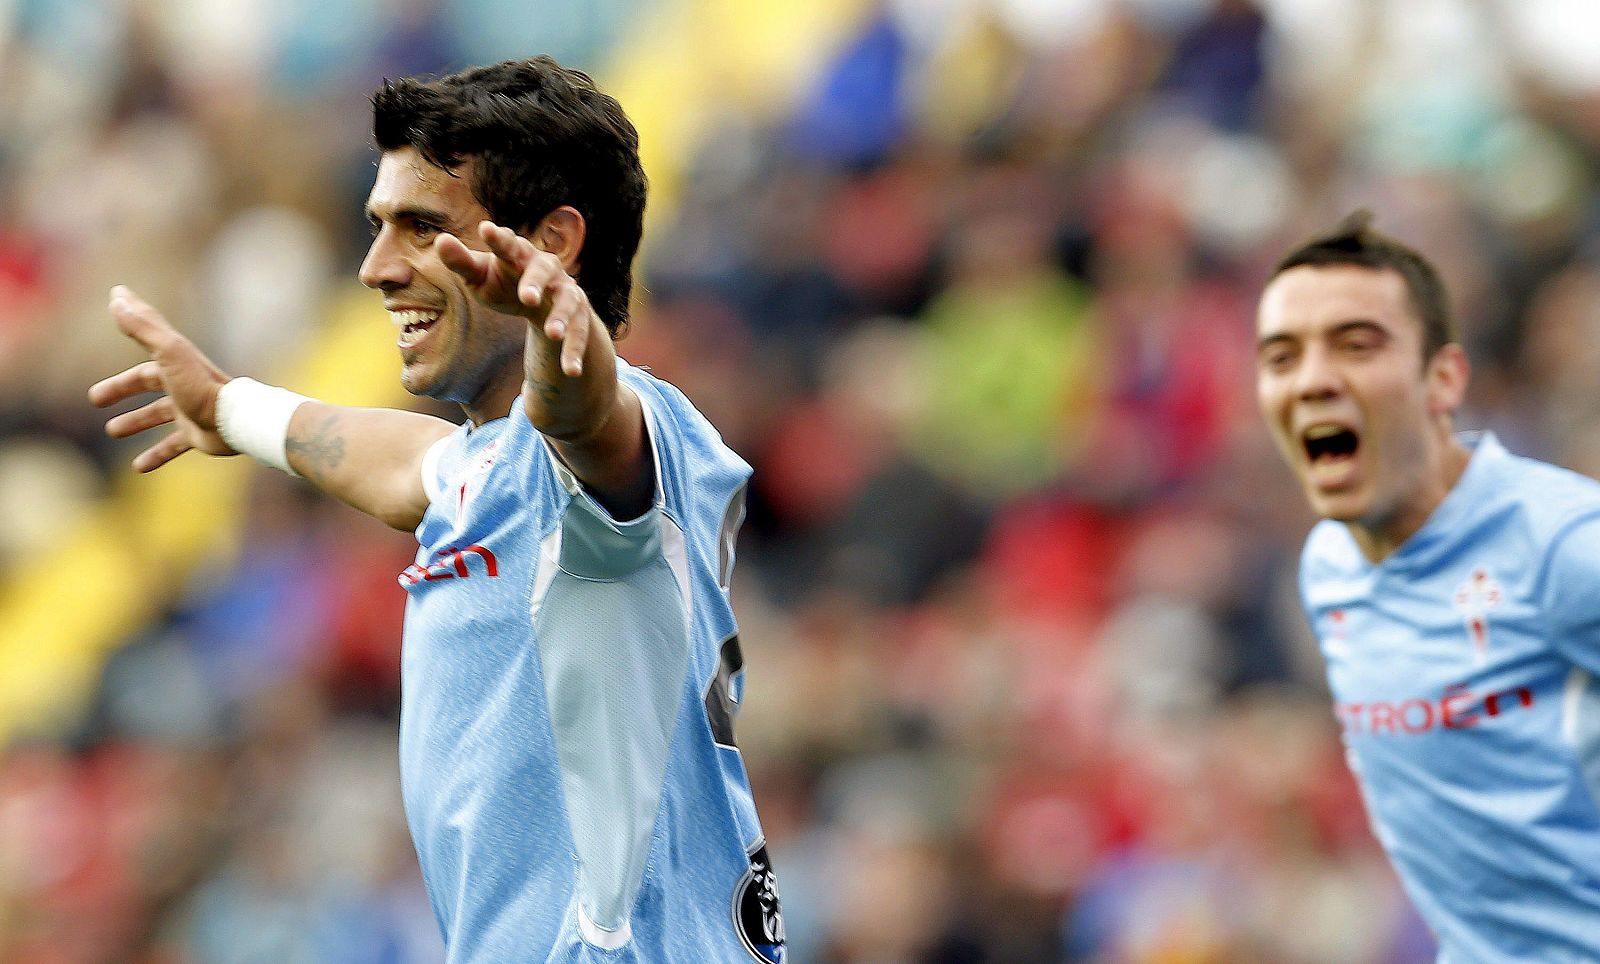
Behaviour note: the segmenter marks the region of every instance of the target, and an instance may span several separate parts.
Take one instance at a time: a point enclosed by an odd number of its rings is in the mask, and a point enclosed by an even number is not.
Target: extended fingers
[[[107,434],[114,438],[126,438],[150,429],[173,422],[175,418],[175,409],[170,399],[166,397],[162,397],[136,410],[119,415],[107,421],[105,429]]]
[[[192,448],[191,444],[185,439],[181,430],[173,433],[144,451],[133,460],[132,467],[141,474],[155,470],[188,451]]]
[[[528,238],[508,228],[486,220],[479,223],[479,232],[494,263],[485,265],[481,277],[483,281],[504,282],[515,289],[513,299],[526,308],[538,308],[552,293],[552,287],[571,281],[561,259],[537,246]],[[479,253],[480,260],[487,257]]]
[[[484,284],[488,279],[494,260],[492,255],[470,249],[458,238],[450,234],[439,234],[435,240],[435,248],[444,265],[470,285],[477,286]]]
[[[162,390],[159,366],[155,361],[146,361],[115,375],[102,380],[91,387],[88,392],[89,401],[98,407],[108,407],[140,393]]]
[[[514,277],[521,275],[539,251],[528,239],[507,228],[486,220],[479,224],[480,235],[491,252],[506,264],[509,274]]]
[[[486,220],[479,223],[480,235],[491,253],[498,263],[494,268],[507,285],[508,291],[514,286],[516,291],[511,297],[530,308],[539,304],[539,291],[537,287],[529,287],[527,273],[531,265],[535,264],[541,252],[528,240],[510,229]]]
[[[146,350],[153,353],[167,344],[176,333],[163,316],[124,285],[117,285],[112,288],[108,307],[119,329]]]
[[[548,338],[561,341],[561,370],[570,377],[582,375],[584,357],[592,325],[597,322],[581,288],[569,279],[566,283],[555,286],[550,296],[550,309],[542,329]]]

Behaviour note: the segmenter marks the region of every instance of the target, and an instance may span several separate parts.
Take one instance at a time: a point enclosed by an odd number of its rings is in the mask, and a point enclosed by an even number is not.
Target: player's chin
[[[1307,485],[1305,492],[1312,511],[1319,517],[1339,522],[1350,523],[1359,522],[1367,516],[1370,500],[1358,489],[1332,492]]]
[[[421,359],[407,359],[403,357],[400,378],[402,388],[411,394],[419,396],[431,396],[439,389],[440,379],[436,369]]]

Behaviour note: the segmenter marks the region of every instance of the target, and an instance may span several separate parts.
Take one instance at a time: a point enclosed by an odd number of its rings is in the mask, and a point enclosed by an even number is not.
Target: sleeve
[[[1593,513],[1569,523],[1552,541],[1539,582],[1539,601],[1550,629],[1553,647],[1576,665],[1600,676],[1600,513]]]
[[[657,471],[657,502],[667,514],[681,520],[701,514],[714,514],[719,522],[725,505],[743,488],[751,468],[727,446],[711,423],[673,386],[630,367],[626,380],[641,399],[651,436]]]
[[[655,511],[681,534],[682,572],[703,571],[714,578],[726,592],[733,563],[734,536],[744,515],[744,492],[752,469],[726,444],[717,430],[676,387],[630,366],[622,372],[626,383],[637,393],[643,407],[655,461],[656,479]],[[725,634],[733,632],[731,626],[717,629]]]

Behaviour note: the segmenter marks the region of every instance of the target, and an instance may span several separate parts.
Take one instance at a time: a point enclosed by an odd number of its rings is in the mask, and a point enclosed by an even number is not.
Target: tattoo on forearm
[[[305,438],[299,439],[292,437],[286,440],[286,452],[292,457],[297,456],[306,475],[315,481],[323,479],[341,464],[345,453],[345,441],[339,425],[340,417],[337,413],[326,416]]]
[[[547,405],[556,401],[561,395],[561,389],[556,385],[544,379],[530,376],[527,381],[526,390],[536,393]]]
[[[564,380],[561,369],[562,342],[547,339],[537,327],[531,327],[526,346],[524,373],[525,391],[535,393],[548,403],[560,395],[559,384]]]

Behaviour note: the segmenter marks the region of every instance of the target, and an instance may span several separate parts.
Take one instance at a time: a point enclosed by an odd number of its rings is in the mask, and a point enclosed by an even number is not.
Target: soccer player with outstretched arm
[[[1372,229],[1365,213],[1285,256],[1263,293],[1258,312],[1257,385],[1261,413],[1315,512],[1324,518],[1308,536],[1301,563],[1302,598],[1323,652],[1345,742],[1375,831],[1417,907],[1435,933],[1444,964],[1600,962],[1600,686],[1600,484],[1557,467],[1510,454],[1491,434],[1456,433],[1452,420],[1468,386],[1468,360],[1453,335],[1445,293],[1435,270],[1418,252]]]
[[[374,133],[381,156],[366,208],[375,235],[359,277],[380,294],[397,329],[402,383],[410,392],[460,404],[464,425],[400,411],[339,408],[223,372],[126,287],[113,290],[110,310],[119,328],[149,352],[151,359],[93,386],[89,398],[104,407],[150,391],[162,396],[106,423],[115,438],[171,424],[176,429],[134,459],[147,472],[193,449],[213,455],[250,454],[419,539],[419,553],[399,579],[409,595],[402,655],[401,773],[407,818],[451,962],[784,960],[776,884],[731,726],[744,669],[727,591],[748,468],[678,390],[617,358],[612,341],[624,329],[646,191],[635,130],[618,105],[581,74],[541,57],[468,70],[442,79],[387,82],[375,95]]]

